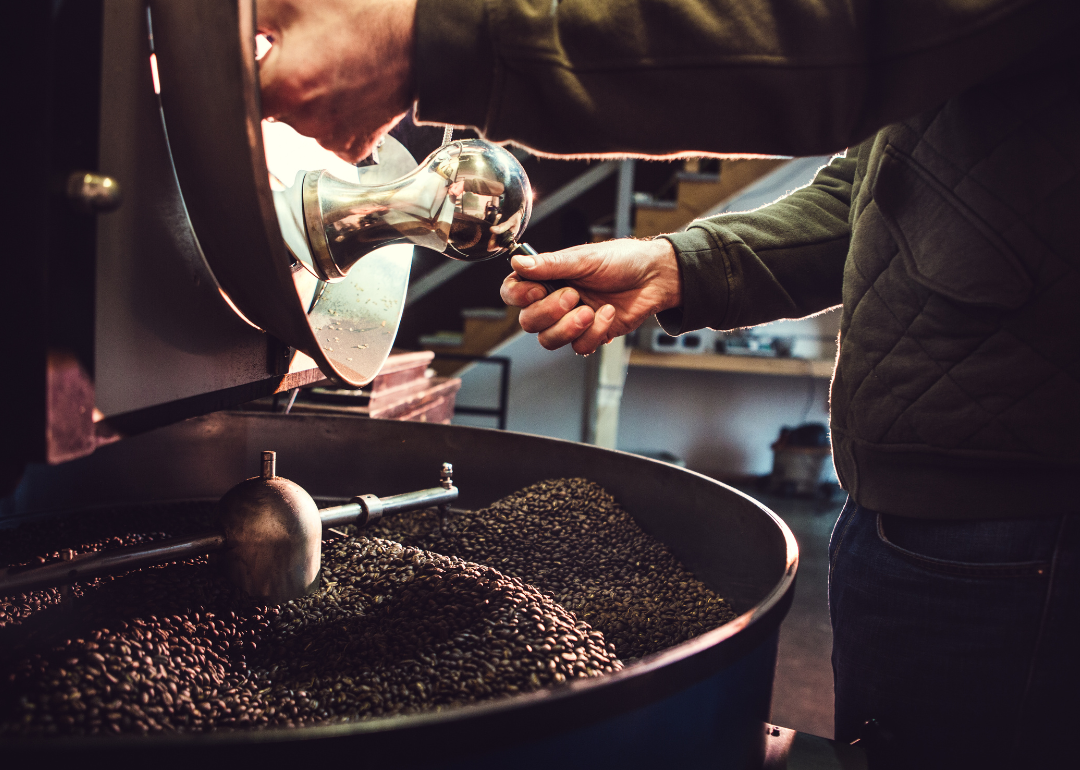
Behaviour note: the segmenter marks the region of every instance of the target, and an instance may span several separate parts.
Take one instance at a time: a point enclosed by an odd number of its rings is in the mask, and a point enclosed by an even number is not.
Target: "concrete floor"
[[[773,695],[771,719],[773,724],[830,739],[834,735],[832,670],[830,660],[832,642],[827,593],[829,536],[846,497],[837,487],[831,500],[815,500],[780,496],[763,490],[752,484],[743,484],[736,487],[760,501],[782,518],[794,533],[800,549],[800,562],[793,605],[781,628],[777,669]]]

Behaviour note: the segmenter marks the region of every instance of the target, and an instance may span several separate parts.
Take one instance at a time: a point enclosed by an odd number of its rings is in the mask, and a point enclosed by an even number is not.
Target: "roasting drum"
[[[562,687],[437,713],[390,717],[344,725],[240,733],[1,742],[0,754],[17,766],[36,760],[151,767],[272,766],[300,763],[329,768],[347,760],[348,766],[398,768],[709,767],[760,768],[770,702],[779,627],[793,596],[798,551],[792,532],[763,505],[712,479],[665,463],[576,443],[494,430],[359,418],[218,412],[101,448],[94,455],[55,467],[31,466],[15,496],[3,501],[3,521],[105,506],[216,499],[240,479],[257,474],[260,449],[274,448],[289,476],[321,501],[342,500],[360,492],[384,495],[427,486],[442,462],[453,462],[462,507],[477,509],[541,479],[584,476],[606,488],[650,533],[667,544],[693,572],[730,601],[739,616],[728,624],[601,678],[574,681]]]

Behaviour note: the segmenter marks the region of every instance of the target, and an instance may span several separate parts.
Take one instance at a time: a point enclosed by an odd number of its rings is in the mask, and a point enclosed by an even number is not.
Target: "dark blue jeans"
[[[848,742],[862,735],[870,744],[872,767],[927,768],[1037,768],[1057,766],[1054,759],[1070,757],[1080,765],[1080,743],[1072,737],[1080,728],[1080,516],[1077,509],[1028,520],[931,521],[896,517],[864,509],[849,499],[835,526],[830,545],[830,606],[834,635],[832,659],[836,689],[836,738]],[[869,736],[862,726],[874,719]]]

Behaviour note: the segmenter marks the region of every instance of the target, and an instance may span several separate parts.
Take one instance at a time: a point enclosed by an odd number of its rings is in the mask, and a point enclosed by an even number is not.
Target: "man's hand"
[[[681,304],[681,280],[674,249],[666,239],[646,241],[627,238],[598,244],[587,244],[552,253],[533,256],[516,255],[511,261],[515,271],[504,280],[500,294],[506,304],[523,308],[519,320],[524,331],[538,334],[539,344],[552,351],[569,343],[578,354],[588,354],[612,339],[636,329],[648,316]],[[535,280],[566,279],[574,284],[549,294]],[[578,308],[579,299],[586,306]]]
[[[302,134],[314,137],[320,144],[352,163],[366,157],[380,138],[407,113],[413,100],[412,63],[414,43],[416,0],[258,0],[257,29],[274,43],[260,62],[263,116],[286,122]]]

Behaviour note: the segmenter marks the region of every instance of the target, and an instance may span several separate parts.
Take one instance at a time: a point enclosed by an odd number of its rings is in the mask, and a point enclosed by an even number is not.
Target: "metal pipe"
[[[386,514],[445,504],[456,500],[458,496],[458,490],[455,486],[445,489],[440,487],[413,492],[405,493],[381,499],[383,503],[383,514]]]
[[[626,159],[619,162],[618,169],[614,237],[619,238],[624,238],[632,236],[633,232],[632,218],[633,204],[635,159]]]
[[[507,357],[504,358],[505,364],[500,367],[499,405],[500,409],[498,416],[498,428],[505,431],[507,427],[507,415],[509,398],[510,380],[510,372],[511,360]]]
[[[364,507],[361,503],[358,502],[325,508],[320,511],[324,531],[332,527],[342,526],[356,523],[358,519],[366,516]]]
[[[625,342],[625,337],[617,337],[608,344],[600,347],[595,355],[586,359],[586,393],[583,417],[582,440],[587,443],[611,449],[616,448],[619,411],[629,360],[630,351]],[[632,237],[632,220],[635,160],[627,159],[620,162],[617,185],[615,229],[614,234],[616,238]]]
[[[0,573],[0,597],[51,586],[83,580],[103,575],[201,555],[224,548],[225,536],[221,533],[203,533],[198,535],[174,538],[153,543],[114,550],[77,555],[70,559],[42,566],[9,568]]]
[[[70,559],[42,566],[8,568],[0,573],[0,597],[47,587],[66,584],[99,576],[193,557],[224,549],[227,537],[221,532],[209,532],[197,535],[174,538],[144,545],[77,555]],[[373,495],[359,496],[348,504],[320,509],[323,530],[352,523],[362,527],[375,523],[385,514],[438,506],[442,507],[457,499],[459,491],[445,475],[449,472],[444,468],[444,486],[379,498]],[[275,452],[265,452],[263,456],[263,475],[275,473]]]
[[[362,496],[347,504],[325,508],[320,511],[323,529],[351,524],[362,526],[370,525],[386,514],[447,504],[457,499],[459,491],[455,486],[448,488],[440,487],[405,493],[384,498],[377,498],[373,496]]]

